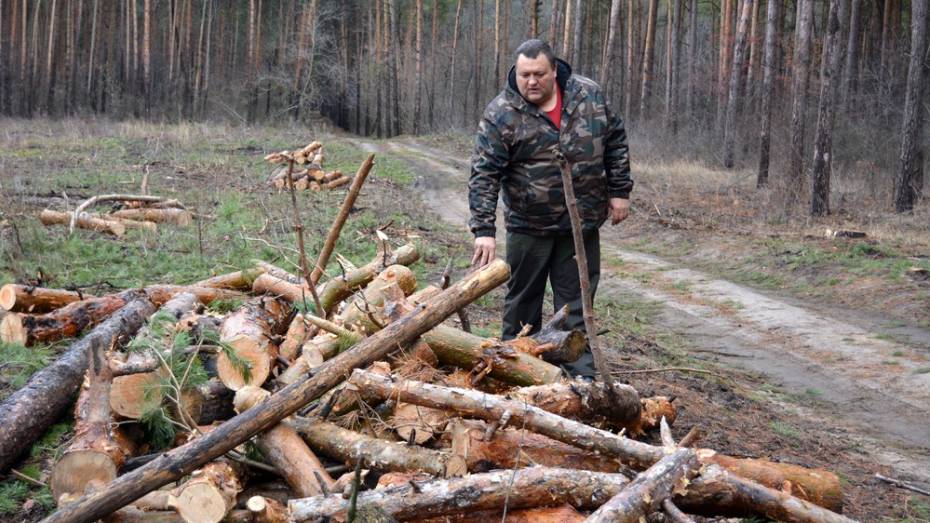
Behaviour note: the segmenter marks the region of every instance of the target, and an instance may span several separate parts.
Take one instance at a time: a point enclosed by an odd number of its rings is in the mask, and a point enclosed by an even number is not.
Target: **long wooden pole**
[[[351,349],[317,367],[308,379],[286,387],[261,404],[229,420],[200,438],[164,454],[146,465],[119,478],[100,491],[86,496],[50,515],[45,522],[91,522],[109,514],[149,492],[192,472],[202,465],[227,452],[255,435],[272,427],[342,381],[352,369],[364,366],[384,356],[432,328],[460,308],[505,282],[509,277],[509,268],[503,260],[496,260],[426,302],[380,331],[365,339]]]

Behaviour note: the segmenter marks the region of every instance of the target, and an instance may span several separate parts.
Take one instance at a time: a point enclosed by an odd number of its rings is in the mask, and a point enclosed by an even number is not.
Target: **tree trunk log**
[[[323,309],[327,314],[342,301],[349,297],[357,289],[368,284],[384,269],[392,265],[399,265],[410,266],[420,258],[414,243],[408,243],[391,253],[380,249],[373,260],[364,266],[348,272],[344,275],[327,281],[318,292]]]
[[[8,397],[0,406],[0,425],[6,428],[0,432],[0,471],[4,471],[50,427],[71,403],[75,393],[81,384],[88,360],[88,351],[95,347],[109,348],[116,340],[130,335],[139,329],[147,317],[154,312],[154,306],[142,293],[135,293],[135,299],[118,313],[97,327],[82,339],[75,342],[55,361],[31,376],[26,385]]]
[[[115,425],[111,429],[110,390],[113,377],[106,356],[106,348],[96,345],[88,351],[88,369],[86,373],[85,385],[80,392],[75,410],[75,435],[71,444],[54,466],[49,482],[54,499],[59,505],[78,498],[88,489],[95,490],[107,484],[117,477],[117,473],[127,456],[132,453],[132,444]]]
[[[45,522],[91,522],[118,509],[150,491],[179,478],[212,459],[228,451],[254,435],[275,425],[343,380],[350,369],[357,368],[382,358],[397,348],[397,344],[409,343],[453,313],[509,279],[509,267],[501,260],[495,260],[454,285],[381,331],[363,340],[353,348],[324,363],[306,380],[286,387],[255,408],[226,422],[204,436],[164,454],[150,463],[118,478],[105,489],[87,496],[49,516]]]
[[[662,448],[629,439],[564,418],[518,400],[513,400],[472,390],[443,387],[414,381],[395,382],[388,378],[356,369],[348,381],[360,389],[377,395],[384,399],[388,398],[429,407],[450,409],[465,415],[496,422],[509,410],[511,425],[519,426],[586,450],[599,452],[618,458],[632,467],[643,471],[664,456]],[[840,510],[842,497],[839,481],[835,474],[821,469],[798,469],[771,462],[772,468],[802,473],[793,476],[797,495],[814,502],[824,501],[830,510]],[[756,468],[747,466],[738,471],[755,474],[746,478],[777,490],[783,487],[782,482],[772,483],[772,478],[780,478],[781,474],[774,471],[762,473]],[[699,453],[702,463],[716,463],[722,459],[714,451],[703,450]],[[744,464],[744,460],[732,458],[733,462],[721,462],[723,466],[733,467]],[[767,465],[755,459],[754,464]]]
[[[295,275],[284,269],[276,266],[270,263],[259,260],[255,261],[256,266],[266,274],[268,274],[278,279],[284,280],[297,285],[301,284],[304,281],[302,277]]]
[[[599,507],[618,494],[630,483],[623,474],[540,467],[532,467],[527,469],[494,471],[457,478],[401,485],[358,493],[357,506],[375,505],[391,516],[401,521],[474,512],[478,510],[500,510],[506,501],[509,508],[516,509],[569,504],[582,511]],[[781,521],[796,523],[855,523],[850,519],[813,504],[739,478],[734,482],[722,468],[711,465],[702,477],[696,478],[686,491],[673,499],[676,504],[692,513],[729,514],[739,517],[749,517],[767,514]],[[344,516],[350,502],[339,493],[326,496],[290,500],[288,506],[293,521],[312,521],[319,518]]]
[[[248,510],[252,515],[253,523],[287,523],[289,520],[289,515],[285,506],[276,500],[260,496],[253,496],[245,503]]]
[[[14,284],[7,284],[0,287],[0,307],[8,311],[35,313],[42,313],[61,308],[71,303],[95,297],[75,291],[45,288]]]
[[[82,228],[110,234],[117,237],[124,236],[126,227],[119,220],[110,220],[88,216],[80,216],[76,223],[78,227]],[[66,225],[70,223],[72,214],[44,209],[40,214],[39,218],[43,225]]]
[[[171,503],[180,516],[187,522],[208,523],[217,523],[223,520],[226,516],[235,506],[238,493],[242,491],[242,483],[238,472],[231,463],[225,460],[217,460],[193,472],[190,479],[173,491]]]
[[[191,225],[192,217],[190,212],[184,209],[172,208],[141,208],[116,210],[110,214],[110,216],[121,219],[137,221],[143,221],[159,223],[168,223],[183,226]]]
[[[236,356],[232,358],[224,351],[220,353],[217,360],[218,377],[229,389],[238,390],[246,385],[260,386],[266,381],[274,366],[278,352],[278,347],[272,339],[272,335],[286,318],[289,308],[278,300],[261,297],[250,300],[224,320],[220,333],[220,340],[231,347]],[[248,362],[249,368],[247,374],[240,362]]]
[[[297,495],[302,496],[312,496],[330,492],[335,482],[331,478],[320,461],[291,426],[281,423],[256,437],[254,441],[270,464],[278,470]],[[235,399],[236,411],[240,414],[264,401],[272,393],[254,386],[245,386],[237,391]]]
[[[663,501],[670,498],[674,490],[684,488],[700,467],[700,463],[694,450],[680,449],[663,458],[651,467],[637,476],[634,480],[587,518],[584,523],[637,523],[653,512],[661,508]]]
[[[285,360],[291,363],[300,355],[301,349],[307,334],[307,324],[302,313],[297,313],[291,321],[284,338],[279,347],[279,355]]]
[[[436,476],[444,476],[446,472],[446,462],[449,457],[446,453],[417,446],[410,446],[405,444],[368,436],[342,428],[334,424],[307,418],[292,417],[286,423],[294,427],[307,441],[314,450],[331,458],[354,465],[360,458],[364,468],[369,468],[384,472],[406,472],[421,471]]]

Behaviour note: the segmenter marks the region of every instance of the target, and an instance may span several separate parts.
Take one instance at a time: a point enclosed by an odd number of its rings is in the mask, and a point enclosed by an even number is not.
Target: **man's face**
[[[556,81],[556,69],[542,53],[535,58],[529,58],[521,54],[516,60],[516,81],[519,92],[525,99],[534,104],[541,105],[550,99],[554,92]]]

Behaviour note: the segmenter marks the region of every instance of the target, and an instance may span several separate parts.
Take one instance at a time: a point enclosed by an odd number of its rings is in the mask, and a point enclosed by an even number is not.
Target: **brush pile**
[[[331,190],[350,183],[351,179],[338,170],[327,172],[323,170],[324,155],[323,146],[320,142],[314,141],[296,152],[284,151],[267,155],[264,159],[272,165],[283,165],[273,173],[270,184],[282,191],[292,188],[288,183],[288,175],[289,173],[293,189],[297,191],[311,190],[312,191]]]
[[[119,237],[123,236],[128,229],[140,229],[155,232],[158,223],[169,223],[182,226],[188,225],[192,220],[192,215],[178,200],[146,195],[107,194],[95,196],[83,202],[73,212],[64,212],[47,209],[42,210],[39,215],[40,220],[45,226],[60,225],[69,225],[69,232],[73,232],[75,227],[97,231]],[[106,213],[92,213],[86,211],[95,205],[103,202],[119,202]]]
[[[672,400],[664,397],[641,398],[631,386],[569,379],[557,364],[580,358],[587,343],[581,331],[563,329],[565,309],[536,331],[506,342],[469,333],[450,317],[508,280],[509,266],[498,259],[449,285],[448,269],[436,286],[420,282],[410,267],[420,258],[415,244],[394,245],[381,233],[376,256],[360,267],[343,260],[338,275],[327,279],[322,272],[357,192],[350,191],[312,272],[301,247],[301,276],[266,262],[187,285],[160,285],[95,297],[64,291],[6,285],[0,293],[4,307],[3,338],[28,345],[87,333],[0,405],[0,470],[8,470],[55,421],[73,407],[75,433],[46,478],[59,508],[46,521],[276,522],[295,521],[639,521],[656,512],[673,521],[691,521],[689,514],[767,517],[787,521],[841,522],[842,493],[836,474],[758,459],[732,457],[693,445],[695,431],[676,443],[670,427],[677,414]],[[370,156],[355,175],[359,187],[374,163]],[[660,445],[641,441],[650,431],[660,431]]]

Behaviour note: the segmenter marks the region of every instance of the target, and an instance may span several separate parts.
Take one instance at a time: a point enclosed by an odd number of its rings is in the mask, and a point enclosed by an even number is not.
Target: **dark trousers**
[[[548,236],[536,236],[508,231],[506,241],[506,260],[510,266],[511,273],[504,305],[502,339],[514,339],[526,323],[532,325],[531,334],[541,329],[543,301],[547,278],[553,290],[554,309],[558,310],[567,303],[569,307],[569,315],[564,325],[566,329],[583,329],[582,302],[573,239],[571,235]],[[597,287],[600,269],[599,232],[596,230],[584,233],[584,239],[592,296]]]

